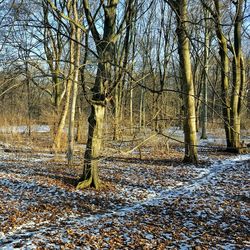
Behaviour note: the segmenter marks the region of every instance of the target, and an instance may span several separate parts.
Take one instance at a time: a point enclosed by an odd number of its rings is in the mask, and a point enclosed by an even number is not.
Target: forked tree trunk
[[[78,189],[83,189],[90,186],[97,189],[100,187],[100,183],[98,171],[98,163],[102,146],[103,128],[107,94],[109,90],[109,86],[111,85],[111,63],[114,62],[114,53],[116,33],[115,31],[116,23],[116,11],[118,0],[108,0],[106,6],[103,2],[102,4],[104,11],[104,29],[103,38],[101,39],[98,31],[95,25],[89,8],[89,4],[88,0],[84,0],[83,3],[86,16],[92,34],[95,42],[99,58],[99,61],[94,86],[92,90],[91,112],[88,120],[89,122],[88,138],[84,158],[84,167],[82,176],[77,186]]]
[[[232,146],[231,139],[230,115],[230,110],[229,89],[229,63],[228,52],[227,41],[222,29],[221,23],[221,19],[220,4],[218,0],[214,0],[215,8],[215,12],[210,13],[214,16],[214,17],[216,21],[215,25],[217,38],[218,38],[219,46],[219,52],[221,59],[221,83],[222,107],[223,119],[225,132],[226,136],[227,146],[228,150]]]
[[[56,153],[61,150],[62,146],[63,128],[64,130],[67,115],[68,113],[70,102],[70,97],[72,85],[72,81],[68,79],[67,80],[66,91],[65,102],[61,113],[59,122],[58,126],[54,139],[52,148],[55,153]]]
[[[204,6],[210,13],[213,17],[215,21],[215,29],[217,38],[219,45],[219,52],[221,60],[221,65],[220,69],[221,73],[221,93],[222,109],[224,128],[226,137],[227,147],[229,150],[232,146],[231,138],[230,115],[230,110],[229,87],[229,64],[228,51],[227,40],[223,31],[222,26],[220,2],[219,0],[213,0],[215,10],[212,9],[207,3],[207,1],[203,0],[201,1]]]
[[[70,35],[72,39],[70,41],[70,63],[71,61],[68,74],[67,79],[65,102],[60,118],[58,128],[55,135],[53,145],[53,147],[52,147],[55,153],[56,153],[61,150],[62,146],[61,144],[62,142],[63,131],[65,126],[66,120],[70,106],[70,102],[72,89],[73,80],[72,78],[74,71],[74,66],[73,61],[74,63],[74,57],[75,43],[73,39],[74,36],[73,31],[72,31]]]
[[[242,101],[244,96],[245,82],[245,74],[243,58],[241,44],[241,37],[242,15],[242,11],[244,0],[232,1],[232,2],[236,7],[236,11],[234,27],[234,46],[232,46],[233,60],[233,78],[231,98],[231,103],[229,96],[229,64],[228,51],[227,40],[223,32],[221,19],[220,2],[219,0],[213,0],[215,11],[214,11],[207,5],[206,1],[202,1],[203,5],[208,9],[214,18],[216,22],[215,23],[216,33],[220,47],[221,65],[221,84],[222,92],[223,112],[224,124],[227,142],[227,150],[232,151],[238,152],[240,145],[240,117]]]
[[[62,144],[64,129],[66,121],[67,116],[70,108],[70,104],[72,88],[73,81],[72,80],[72,75],[74,71],[74,65],[72,64],[70,64],[70,66],[67,78],[66,90],[65,97],[65,102],[62,111],[60,115],[60,118],[58,126],[54,139],[52,148],[55,153],[62,150]],[[70,48],[71,52],[70,53],[72,54],[74,50],[74,42],[72,39],[70,42]],[[72,60],[72,59],[73,58],[69,59]]]

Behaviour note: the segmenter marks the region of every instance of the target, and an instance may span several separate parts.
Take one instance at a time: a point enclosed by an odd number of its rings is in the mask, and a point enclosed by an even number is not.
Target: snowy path
[[[198,174],[195,178],[186,182],[178,181],[173,187],[151,190],[145,199],[124,206],[117,204],[114,208],[96,212],[80,213],[77,209],[75,213],[55,214],[52,220],[32,221],[25,221],[19,226],[9,232],[0,234],[0,249],[35,249],[39,246],[48,249],[61,249],[61,245],[66,249],[80,249],[84,246],[89,249],[88,245],[102,249],[108,249],[113,245],[117,249],[132,249],[140,246],[144,249],[158,248],[162,246],[179,247],[186,249],[196,246],[219,247],[227,249],[250,247],[250,243],[246,240],[250,221],[249,216],[250,211],[249,202],[245,202],[242,197],[249,199],[249,166],[250,154],[212,163],[209,168],[201,168],[195,169]],[[71,191],[65,191],[60,193],[65,199],[69,196],[87,198],[79,192]],[[240,230],[237,226],[235,235],[228,235],[235,224],[239,224]],[[241,180],[236,181],[243,173],[246,180],[245,184],[241,186]],[[1,177],[0,186],[7,186],[8,182]],[[215,230],[219,236],[214,235],[208,230]],[[45,195],[46,189],[40,192]],[[207,230],[207,236],[202,233]],[[13,185],[12,190],[16,191]],[[77,201],[73,204],[77,206]],[[21,179],[22,175],[17,176]]]

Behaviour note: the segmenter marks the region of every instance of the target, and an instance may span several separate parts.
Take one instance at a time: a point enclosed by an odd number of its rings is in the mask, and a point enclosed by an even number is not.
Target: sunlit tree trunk
[[[177,23],[178,49],[180,60],[180,66],[182,78],[183,99],[184,103],[184,132],[185,154],[184,161],[187,162],[197,163],[198,159],[197,146],[196,123],[195,102],[195,96],[193,79],[191,65],[190,52],[190,48],[188,35],[188,19],[187,4],[187,0],[183,0],[177,1],[167,1],[171,6],[176,13]]]
[[[245,82],[245,78],[244,61],[242,52],[241,39],[242,11],[244,0],[230,2],[235,5],[236,9],[234,20],[234,41],[233,45],[227,44],[227,40],[223,32],[222,27],[222,22],[220,2],[219,0],[213,0],[215,11],[204,1],[202,1],[203,5],[209,10],[216,22],[215,23],[216,32],[218,40],[220,46],[221,66],[221,85],[222,91],[223,111],[224,125],[226,134],[227,144],[227,150],[232,151],[238,152],[240,145],[240,117],[242,101],[244,96]],[[230,71],[229,69],[228,46],[233,54],[233,74],[232,91],[229,95],[229,75]],[[231,95],[231,101],[229,100]]]
[[[233,70],[233,82],[232,86],[231,105],[231,114],[230,112],[231,117],[230,124],[232,128],[231,134],[232,150],[238,151],[240,147],[240,125],[241,101],[244,98],[241,95],[245,87],[245,78],[244,61],[242,53],[241,37],[242,15],[242,11],[244,0],[239,0],[234,3],[236,7],[236,14],[234,28],[234,47]]]
[[[68,144],[68,149],[67,153],[68,163],[71,164],[73,160],[74,149],[75,135],[75,117],[76,105],[78,89],[79,68],[80,60],[80,50],[81,34],[81,30],[73,24],[71,24],[72,34],[71,33],[73,41],[74,39],[75,44],[70,53],[74,53],[69,57],[71,58],[70,62],[72,65],[72,75],[69,76],[73,78],[73,79],[71,95],[71,101],[69,119]],[[78,14],[77,9],[77,3],[75,0],[73,3],[72,11],[74,16],[74,21],[79,22]]]
[[[75,105],[74,100],[74,99],[76,95],[76,82],[74,81],[75,65],[75,54],[76,46],[75,42],[76,38],[76,28],[72,23],[71,26],[70,31],[69,38],[70,36],[69,43],[69,68],[67,78],[66,90],[65,97],[65,101],[60,117],[58,128],[55,135],[53,146],[53,150],[57,153],[62,147],[62,139],[66,122],[66,119],[70,109],[70,117],[68,139],[68,145],[71,145],[70,144],[72,134],[71,127],[72,120],[74,116],[74,109],[72,105]],[[71,15],[73,10],[71,5],[72,1],[70,1],[67,6],[68,10],[68,14]],[[72,152],[69,152],[69,146],[68,149],[67,156],[68,154],[68,160],[72,158],[71,157]],[[78,71],[76,75],[78,79]]]
[[[60,115],[60,111],[62,108],[62,101],[66,92],[66,85],[61,79],[61,62],[63,54],[63,49],[65,45],[62,38],[63,37],[62,32],[62,20],[61,16],[51,10],[50,5],[48,1],[42,1],[43,13],[43,22],[44,28],[43,37],[44,35],[43,45],[47,63],[52,76],[50,77],[52,78],[53,90],[51,94],[53,98],[54,113],[53,116],[53,126],[54,144],[53,148],[57,144],[61,144],[59,137],[55,136],[57,135],[60,124],[60,120],[63,118]],[[53,22],[55,18],[57,21],[57,32],[56,36],[51,27]],[[51,13],[53,18],[49,17]]]
[[[83,174],[77,187],[79,189],[83,189],[89,186],[91,186],[97,189],[100,187],[100,181],[98,171],[98,163],[102,146],[103,136],[103,129],[105,110],[107,94],[111,79],[111,65],[114,56],[116,16],[116,12],[118,0],[108,0],[107,5],[103,4],[104,14],[104,32],[102,40],[98,31],[93,22],[92,16],[90,12],[88,0],[83,0],[86,17],[96,44],[99,60],[95,81],[92,91],[91,112],[88,121],[89,123],[88,138],[84,158],[84,165]]]
[[[60,116],[60,118],[58,126],[54,139],[53,145],[52,147],[53,149],[56,153],[61,150],[62,146],[62,139],[64,131],[64,129],[70,105],[70,101],[72,88],[72,80],[71,75],[73,71],[73,67],[71,64],[70,67],[66,82],[66,90],[64,106],[63,107]],[[72,39],[70,42],[70,50],[73,50],[74,46],[74,42]]]
[[[226,134],[227,148],[230,149],[232,145],[231,137],[230,116],[230,110],[229,87],[229,74],[230,70],[229,65],[228,51],[227,40],[223,32],[221,20],[221,14],[220,1],[218,0],[213,0],[215,10],[214,10],[208,5],[206,1],[202,1],[203,4],[211,14],[215,21],[215,30],[219,45],[219,52],[221,60],[221,64],[220,68],[221,74],[221,90],[222,110],[223,118],[225,133]]]

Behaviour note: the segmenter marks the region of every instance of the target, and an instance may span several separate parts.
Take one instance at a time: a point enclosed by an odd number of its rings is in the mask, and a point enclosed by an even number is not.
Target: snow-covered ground
[[[250,248],[249,234],[250,218],[250,193],[250,154],[238,156],[229,155],[220,160],[210,156],[211,162],[198,165],[184,165],[179,161],[139,160],[135,158],[117,157],[106,158],[100,164],[101,177],[107,185],[100,191],[89,189],[83,192],[75,189],[71,184],[77,179],[81,172],[81,168],[77,166],[69,168],[64,162],[55,162],[52,154],[25,154],[1,153],[0,158],[0,249],[172,249],[246,249]]]
[[[216,129],[208,130],[207,135],[207,139],[200,139],[201,137],[201,132],[199,132],[197,133],[198,143],[199,146],[207,146],[226,145],[226,141],[224,129],[220,128]],[[183,131],[181,128],[177,127],[170,127],[164,131],[165,134],[175,139],[178,139],[183,141],[184,135]],[[241,140],[245,142],[246,143],[250,143],[250,131],[248,130],[242,130],[241,133]]]
[[[8,126],[0,127],[0,133],[27,133],[29,128],[25,125],[21,125],[23,126]],[[36,132],[41,133],[48,132],[50,131],[50,127],[47,125],[32,125],[31,128],[31,132]]]

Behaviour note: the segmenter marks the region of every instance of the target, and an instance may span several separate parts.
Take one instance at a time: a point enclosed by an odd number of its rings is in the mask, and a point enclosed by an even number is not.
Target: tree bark
[[[59,117],[60,110],[62,109],[61,102],[66,92],[66,86],[62,87],[63,83],[60,79],[60,75],[61,67],[60,62],[62,58],[64,45],[62,37],[62,18],[58,14],[54,12],[50,9],[50,5],[47,1],[43,1],[42,4],[43,10],[43,14],[44,32],[43,34],[44,38],[43,43],[45,55],[47,60],[46,61],[48,65],[50,71],[52,75],[53,90],[51,94],[53,98],[54,113],[53,116],[53,133],[54,137],[53,140],[54,148],[55,144],[61,144],[57,135],[60,124],[61,116]],[[55,18],[57,21],[57,29],[58,31],[56,35],[51,28],[50,28]],[[53,18],[49,18],[49,11],[52,13]],[[61,133],[59,130],[59,134]]]
[[[99,58],[99,61],[94,86],[92,89],[91,112],[88,120],[89,122],[88,138],[84,158],[84,164],[83,173],[77,186],[78,189],[83,189],[90,186],[98,189],[100,186],[100,181],[98,171],[98,163],[102,146],[104,117],[107,98],[108,89],[111,83],[111,64],[114,60],[115,37],[116,35],[115,29],[116,23],[116,12],[118,0],[108,0],[106,6],[103,2],[102,4],[104,11],[104,29],[103,38],[101,39],[98,31],[93,22],[93,19],[89,7],[88,0],[83,0],[86,17],[89,25],[95,42]]]
[[[70,107],[70,102],[72,89],[73,79],[72,81],[72,76],[74,72],[74,64],[72,63],[70,63],[69,70],[67,77],[66,92],[65,97],[65,101],[64,106],[61,113],[59,123],[54,139],[53,145],[52,147],[55,153],[56,153],[61,150],[62,145],[62,140],[63,130],[65,126],[66,120]],[[74,58],[75,43],[73,39],[73,32],[70,33],[72,33],[71,36],[72,39],[70,41],[70,62],[73,62]]]
[[[189,39],[187,35],[188,31],[188,19],[187,4],[187,0],[183,0],[179,1],[170,1],[173,9],[173,6],[175,11],[178,25],[177,29],[178,43],[178,49],[180,60],[180,65],[182,77],[183,96],[184,106],[184,135],[185,151],[184,162],[198,163],[198,159],[197,145],[196,124],[195,101],[195,96],[193,78],[191,66],[190,50]]]
[[[68,150],[67,152],[68,164],[71,165],[73,161],[74,150],[75,134],[75,119],[76,105],[78,89],[79,70],[80,58],[80,53],[81,31],[79,27],[77,27],[73,24],[71,24],[72,34],[71,34],[75,44],[71,51],[70,62],[72,69],[72,75],[69,77],[73,77],[72,81],[73,81],[72,85],[71,98],[70,112],[69,119],[68,143]],[[76,1],[74,1],[72,9],[73,14],[76,22],[79,22]]]
[[[236,6],[236,15],[234,27],[234,47],[233,70],[233,82],[231,100],[231,114],[230,112],[231,117],[230,124],[232,129],[231,134],[232,150],[238,152],[240,147],[241,147],[240,142],[240,127],[241,99],[243,99],[243,96],[241,96],[241,93],[244,88],[245,83],[244,70],[244,61],[242,53],[241,36],[242,16],[242,12],[243,4],[244,0],[239,0],[233,4],[237,5]]]
[[[225,133],[226,137],[227,149],[230,149],[232,145],[231,137],[230,116],[230,110],[229,87],[229,71],[230,73],[229,64],[228,51],[227,40],[224,33],[222,28],[221,15],[220,1],[218,0],[213,0],[214,8],[214,10],[208,5],[206,1],[203,0],[202,3],[205,8],[209,11],[213,18],[215,22],[215,30],[217,38],[219,45],[219,52],[221,60],[221,65],[220,69],[221,75],[221,92],[222,110],[223,120]]]
[[[91,186],[97,189],[100,187],[100,181],[99,176],[98,163],[100,159],[100,153],[102,146],[103,126],[104,122],[105,106],[99,105],[91,105],[91,113],[88,120],[89,124],[88,139],[84,157],[84,167],[83,174],[81,178],[77,187],[79,189],[84,189],[87,187]]]
[[[208,69],[209,65],[208,61],[209,59],[210,33],[208,25],[208,21],[207,18],[209,17],[208,12],[209,11],[205,10],[205,41],[204,60],[204,66],[203,83],[202,94],[203,98],[202,109],[202,126],[201,139],[207,139],[207,129],[208,111],[207,107],[208,95]]]

